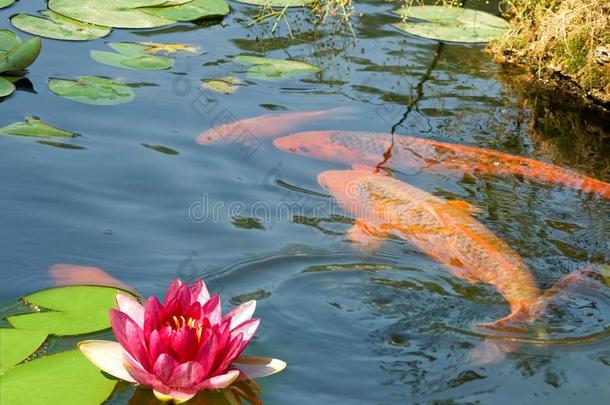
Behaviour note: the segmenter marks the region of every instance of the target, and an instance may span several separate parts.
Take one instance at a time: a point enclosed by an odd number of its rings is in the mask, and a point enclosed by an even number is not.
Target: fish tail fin
[[[351,118],[348,116],[356,113],[360,111],[359,107],[355,107],[337,107],[329,109],[324,111],[324,115],[332,118],[339,119]]]
[[[558,299],[572,292],[573,293],[579,289],[585,289],[590,290],[596,286],[604,285],[610,283],[610,267],[606,270],[589,265],[587,265],[576,271],[563,276],[559,281],[550,288],[546,290],[534,304],[515,306],[509,315],[493,322],[477,324],[479,328],[501,331],[522,331],[527,328],[528,324],[534,321],[544,314],[548,306]]]

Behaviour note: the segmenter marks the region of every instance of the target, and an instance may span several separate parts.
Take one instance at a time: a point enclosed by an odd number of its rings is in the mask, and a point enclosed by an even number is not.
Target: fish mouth
[[[196,141],[199,145],[209,145],[213,143],[214,142],[214,138],[212,136],[209,132],[210,131],[207,131],[203,132],[197,136]]]

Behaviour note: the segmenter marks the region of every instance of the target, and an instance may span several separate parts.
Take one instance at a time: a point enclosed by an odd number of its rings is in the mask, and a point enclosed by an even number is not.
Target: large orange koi
[[[546,296],[539,290],[532,274],[520,256],[507,244],[471,215],[477,210],[467,202],[444,200],[415,187],[374,171],[370,168],[359,168],[354,170],[334,170],[321,173],[318,177],[319,184],[330,192],[340,206],[355,216],[356,220],[354,227],[348,232],[348,237],[357,242],[368,244],[375,243],[378,239],[393,236],[406,240],[427,255],[442,264],[455,276],[472,283],[484,283],[492,285],[510,304],[511,314],[490,324],[480,324],[480,326],[495,329],[518,328],[539,317],[547,301]]]
[[[220,143],[233,142],[245,137],[255,137],[258,139],[269,138],[273,138],[289,134],[300,126],[316,119],[327,118],[339,118],[354,110],[348,107],[332,108],[334,109],[303,112],[296,112],[268,114],[232,122],[225,124],[216,126],[200,134],[196,140],[198,144],[205,145]]]
[[[274,145],[284,151],[315,158],[349,164],[363,164],[376,167],[405,168],[417,171],[440,172],[479,173],[503,176],[518,176],[525,179],[564,186],[610,198],[610,184],[555,165],[527,158],[475,147],[442,142],[409,136],[366,132],[344,131],[312,131],[298,133],[274,140]]]

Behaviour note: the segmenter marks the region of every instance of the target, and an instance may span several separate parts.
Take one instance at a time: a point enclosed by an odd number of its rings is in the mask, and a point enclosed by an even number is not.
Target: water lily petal
[[[127,371],[132,378],[138,383],[144,386],[153,388],[154,387],[163,386],[163,383],[154,375],[143,369],[130,355],[125,355],[126,361],[124,361],[124,366]]]
[[[168,287],[168,288],[163,304],[163,306],[167,306],[170,302],[176,300],[176,299],[178,295],[179,291],[183,284],[181,280],[176,278],[172,281]]]
[[[218,338],[217,334],[213,333],[201,346],[198,354],[195,360],[200,363],[204,369],[204,374],[207,375],[211,372],[218,349]]]
[[[254,336],[258,327],[260,323],[260,318],[254,318],[243,323],[236,328],[231,331],[231,337],[233,338],[241,333],[243,336],[244,348]]]
[[[113,309],[110,312],[110,319],[113,331],[118,341],[124,348],[131,355],[146,369],[150,369],[151,364],[148,353],[144,344],[144,339],[142,331],[132,319],[124,313]]]
[[[226,388],[230,385],[238,378],[239,374],[239,370],[231,370],[226,373],[211,378],[204,381],[196,387],[199,390],[217,390]]]
[[[206,303],[202,308],[203,312],[206,316],[212,326],[216,325],[221,322],[222,318],[221,307],[221,303],[220,298],[218,294],[214,294]]]
[[[167,394],[160,392],[156,390],[153,390],[155,397],[164,403],[170,401],[176,404],[180,404],[185,402],[189,400],[196,395],[197,391],[193,392],[186,392],[175,390],[170,390]]]
[[[192,295],[194,296],[196,301],[203,305],[210,299],[210,295],[206,285],[205,285],[204,281],[200,279],[193,284],[191,288]]]
[[[151,362],[156,362],[156,359],[163,353],[167,353],[170,347],[171,341],[170,334],[171,336],[172,331],[171,327],[167,326],[157,330],[153,330],[150,335],[148,341],[148,349]]]
[[[232,366],[240,371],[240,379],[254,379],[268,376],[282,371],[287,365],[284,361],[277,359],[265,357],[245,356],[241,356],[233,362]]]
[[[222,354],[222,360],[217,368],[218,371],[223,372],[228,369],[232,362],[240,355],[244,348],[243,343],[243,334],[239,334],[239,335],[232,339],[225,349]]]
[[[188,327],[183,327],[175,333],[171,341],[171,350],[172,352],[180,363],[195,359],[198,353],[199,347],[200,346],[196,328],[192,328]]]
[[[255,311],[256,307],[256,300],[252,300],[242,304],[231,311],[227,316],[231,318],[231,329],[233,329],[245,322],[251,319]]]
[[[157,329],[161,327],[162,317],[162,307],[159,301],[155,296],[150,296],[146,302],[145,308],[144,325],[143,331],[145,336],[150,336],[153,330]]]
[[[86,340],[78,343],[78,348],[81,352],[86,357],[97,367],[103,371],[119,379],[133,383],[137,382],[128,372],[124,365],[124,356],[125,350],[118,342],[99,340]]]
[[[144,318],[145,310],[143,306],[136,300],[131,296],[126,294],[120,293],[116,293],[116,299],[117,305],[119,310],[127,315],[138,324],[139,328],[143,328],[144,324]]]
[[[163,352],[157,359],[153,367],[153,371],[157,378],[167,385],[173,371],[180,364],[169,354]]]
[[[205,375],[202,365],[194,361],[191,361],[181,364],[174,368],[168,381],[168,385],[172,387],[188,388],[192,389],[204,379]]]

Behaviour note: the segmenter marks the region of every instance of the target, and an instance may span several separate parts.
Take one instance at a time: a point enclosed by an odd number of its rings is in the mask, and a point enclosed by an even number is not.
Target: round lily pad
[[[100,38],[108,35],[112,29],[108,27],[93,24],[85,23],[60,15],[51,11],[42,11],[41,14],[45,17],[39,17],[26,14],[17,14],[11,18],[11,22],[14,26],[22,31],[35,35],[53,39],[76,41],[85,41]]]
[[[152,7],[142,8],[142,11],[151,15],[161,18],[178,21],[192,21],[207,18],[217,18],[225,16],[229,13],[229,6],[225,0],[194,0],[185,4],[171,7]]]
[[[129,56],[117,53],[93,50],[89,52],[91,56],[97,62],[111,66],[135,70],[162,70],[171,68],[175,62],[171,58],[149,55],[141,55]]]
[[[0,58],[0,72],[15,71],[20,71],[25,69],[35,61],[39,54],[41,49],[41,39],[36,37],[17,44],[6,50],[6,51]]]
[[[413,35],[446,42],[456,42],[477,43],[488,42],[503,35],[509,26],[508,22],[497,16],[482,11],[457,7],[433,6],[414,6],[401,8],[394,13],[407,18],[407,20],[392,25],[400,30]]]
[[[16,1],[14,0],[0,0],[0,9],[5,8],[11,5]]]
[[[4,78],[0,77],[0,97],[5,97],[11,94],[16,90],[15,86],[11,81],[7,80]]]
[[[81,76],[74,80],[53,78],[49,80],[49,87],[51,91],[57,95],[67,98],[71,100],[83,103],[97,105],[114,105],[129,102],[134,98],[134,90],[126,84],[118,81],[106,78],[93,76]]]
[[[0,386],[0,404],[50,404],[73,405],[98,405],[106,400],[112,392],[117,381],[107,378],[77,350],[72,350],[51,355],[27,362],[12,369],[2,376],[2,382]]]
[[[108,311],[116,306],[115,301],[116,294],[119,290],[113,288],[94,286],[69,286],[44,290],[26,296],[22,298],[27,304],[46,309],[46,311],[15,315],[7,318],[8,322],[16,328],[31,330],[37,330],[60,336],[85,334],[105,329],[110,327]]]
[[[317,0],[235,0],[241,3],[260,6],[283,7],[281,8],[288,7],[303,7],[315,2]]]
[[[152,28],[172,24],[176,21],[159,17],[143,12],[141,8],[166,4],[166,0],[131,0],[127,1],[123,0],[49,0],[48,5],[49,9],[64,16],[80,21],[103,26],[122,28]]]
[[[5,29],[0,29],[0,51],[5,51],[21,42],[15,33],[9,30]]]
[[[43,331],[35,331],[10,328],[0,328],[0,374],[4,373],[12,367],[25,359],[37,350],[47,338],[47,333]]]
[[[261,78],[282,78],[295,75],[316,73],[320,71],[319,67],[300,61],[276,59],[242,55],[238,55],[234,57],[234,59],[244,64],[255,65],[248,70],[248,75],[252,77]]]
[[[74,136],[76,134],[55,127],[43,121],[36,117],[28,117],[22,122],[16,122],[0,128],[0,134],[15,135],[20,136],[44,138],[61,137],[65,138]]]

